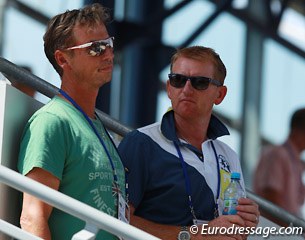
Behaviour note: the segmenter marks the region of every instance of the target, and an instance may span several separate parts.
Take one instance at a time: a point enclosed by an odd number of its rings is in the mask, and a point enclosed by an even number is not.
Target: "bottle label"
[[[236,207],[238,204],[238,200],[234,199],[226,199],[225,198],[224,203],[223,215],[236,215],[237,213]]]

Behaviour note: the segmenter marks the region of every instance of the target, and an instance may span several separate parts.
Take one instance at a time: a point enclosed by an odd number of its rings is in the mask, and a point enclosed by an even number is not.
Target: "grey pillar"
[[[260,108],[261,88],[262,76],[263,54],[263,48],[264,38],[262,34],[255,29],[250,27],[247,29],[246,40],[245,62],[244,85],[243,107],[241,140],[241,163],[243,170],[246,185],[249,187],[252,185],[252,175],[259,155],[260,141]],[[265,22],[265,3],[262,1],[257,1],[249,0],[249,14],[254,15],[255,18]]]
[[[3,34],[4,30],[4,14],[5,10],[6,0],[0,0],[0,55],[4,54],[3,53],[3,48],[4,32]]]
[[[125,21],[135,24],[140,29],[130,29],[129,35],[133,35],[134,39],[125,45],[122,51],[122,68],[121,72],[122,76],[121,85],[121,104],[120,119],[123,123],[133,127],[138,127],[149,124],[155,121],[157,95],[159,88],[160,57],[158,54],[160,47],[162,23],[152,25],[147,21],[163,8],[163,0],[146,1],[138,0],[129,0],[125,2]]]

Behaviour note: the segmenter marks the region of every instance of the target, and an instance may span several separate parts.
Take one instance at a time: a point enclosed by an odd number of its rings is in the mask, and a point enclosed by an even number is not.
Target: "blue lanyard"
[[[192,215],[195,220],[197,219],[195,214],[194,207],[192,200],[191,193],[191,186],[189,178],[187,171],[187,167],[179,147],[178,143],[175,141],[174,140],[174,144],[176,148],[179,158],[183,171],[185,181],[185,185],[188,196],[188,201],[191,212]],[[216,162],[218,171],[217,172],[218,177],[217,194],[214,212],[214,216],[215,218],[218,217],[218,206],[220,191],[220,170],[219,163],[216,150],[214,145],[212,141],[211,142],[211,143],[215,157]]]
[[[104,142],[99,134],[92,121],[88,116],[74,100],[67,94],[64,90],[60,89],[59,92],[60,93],[69,101],[71,102],[74,107],[82,113],[85,118],[92,128],[94,132],[98,138],[104,149],[111,165],[113,173],[114,182],[116,186],[116,189],[119,190],[118,178],[117,175],[115,167],[109,152]]]

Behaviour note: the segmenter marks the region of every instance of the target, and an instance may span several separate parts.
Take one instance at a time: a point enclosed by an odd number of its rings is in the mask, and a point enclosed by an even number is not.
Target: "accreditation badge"
[[[130,216],[129,206],[128,205],[121,193],[119,193],[118,196],[118,219],[124,222],[129,224]]]
[[[129,206],[125,199],[120,192],[118,195],[118,219],[128,224],[129,224],[130,218],[130,213]],[[118,238],[121,240],[123,240],[123,238],[121,237]]]
[[[210,221],[198,219],[193,219],[193,224],[199,226],[204,225],[202,224],[206,224]]]
[[[224,192],[230,183],[231,179],[231,173],[226,171],[222,169],[220,169],[220,175],[221,185],[221,189],[220,198],[223,199],[224,199]]]

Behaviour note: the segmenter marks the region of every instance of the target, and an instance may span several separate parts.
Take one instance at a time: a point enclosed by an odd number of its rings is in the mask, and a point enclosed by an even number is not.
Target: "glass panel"
[[[52,17],[57,14],[68,9],[70,10],[73,9],[81,7],[83,3],[83,0],[51,0],[53,1],[47,0],[18,0],[21,2],[39,11],[48,16]]]
[[[60,83],[60,78],[53,68],[44,54],[43,41],[43,34],[44,36],[46,26],[36,21],[20,12],[12,7],[6,8],[4,27],[4,36],[3,57],[16,64],[29,66],[34,74],[56,86],[59,87]],[[66,1],[56,0],[51,1],[43,0],[31,1],[28,0],[23,2],[44,12],[48,15],[52,16],[64,11],[69,8],[78,8],[81,4],[81,0],[73,1],[72,0]],[[43,102],[45,102],[49,99],[37,92],[37,99]]]
[[[267,40],[265,46],[265,53],[263,77],[262,96],[262,116],[261,120],[262,126],[262,134],[271,141],[277,143],[281,143],[287,136],[289,129],[289,122],[291,115],[297,108],[305,106],[305,100],[304,95],[305,83],[304,79],[305,73],[305,60],[297,55],[291,52],[272,40]]]
[[[225,83],[228,89],[227,95],[222,103],[214,108],[215,110],[220,112],[230,118],[237,119],[241,119],[241,114],[243,90],[244,63],[245,35],[246,28],[243,23],[228,14],[224,13],[217,18],[210,27],[199,36],[191,45],[204,45],[212,48],[219,54],[227,69],[227,75]]]
[[[162,39],[164,43],[173,46],[178,46],[184,42],[187,38],[197,27],[207,19],[214,9],[214,5],[203,1],[195,1],[190,3],[184,7],[179,11],[178,11],[164,21],[163,28],[163,34]]]
[[[21,13],[13,8],[9,8],[6,12],[5,20],[4,35],[4,40],[3,57],[17,65],[24,65],[30,67],[33,73],[34,74],[48,81],[52,84],[58,86],[60,82],[58,76],[53,69],[51,65],[44,54],[43,41],[42,37],[45,30],[45,26],[33,20],[27,16]],[[43,102],[47,102],[48,98],[38,93],[37,94],[38,98],[37,99]]]
[[[297,12],[289,8],[285,10],[283,15],[282,20],[279,26],[279,35],[296,45],[305,50],[305,40],[304,35],[305,37],[305,20],[304,16]]]

